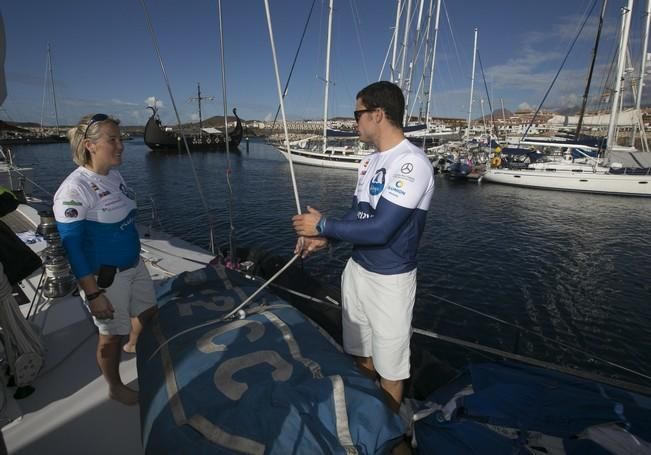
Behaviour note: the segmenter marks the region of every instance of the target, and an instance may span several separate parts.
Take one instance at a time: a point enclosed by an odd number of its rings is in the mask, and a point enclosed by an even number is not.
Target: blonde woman
[[[135,224],[136,212],[135,196],[116,169],[122,162],[123,147],[118,120],[103,113],[83,117],[78,125],[67,132],[75,163],[79,166],[63,182],[54,197],[54,212],[63,245],[67,252],[73,271],[85,296],[87,306],[100,332],[96,354],[98,364],[109,386],[109,397],[125,404],[134,405],[139,401],[137,392],[123,384],[119,374],[119,367],[123,337],[129,335],[129,339],[123,350],[134,353],[137,339],[145,322],[157,311],[152,279],[140,257],[140,243]]]

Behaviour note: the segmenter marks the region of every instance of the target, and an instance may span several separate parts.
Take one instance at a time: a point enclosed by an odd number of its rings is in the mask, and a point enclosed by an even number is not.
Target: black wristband
[[[98,291],[88,294],[86,294],[86,299],[87,301],[91,301],[97,298],[106,291],[103,289],[99,289]]]

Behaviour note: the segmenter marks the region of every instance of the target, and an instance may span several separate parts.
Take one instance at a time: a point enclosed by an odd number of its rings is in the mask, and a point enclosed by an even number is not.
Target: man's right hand
[[[306,258],[310,254],[326,248],[328,244],[327,238],[323,237],[299,237],[294,251],[295,254],[299,254],[302,258]]]
[[[97,319],[113,319],[114,309],[110,301],[105,294],[101,294],[96,298],[88,302],[88,306],[90,310],[92,315]]]

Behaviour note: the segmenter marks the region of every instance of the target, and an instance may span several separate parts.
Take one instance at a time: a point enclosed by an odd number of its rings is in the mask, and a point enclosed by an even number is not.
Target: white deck
[[[3,435],[9,454],[39,454],[54,453],[77,454],[143,454],[140,436],[139,406],[129,407],[108,399],[108,389],[95,360],[96,330],[79,297],[69,295],[63,298],[53,299],[42,305],[33,321],[42,331],[47,352],[44,366],[34,384],[35,393],[19,401],[12,398],[16,388],[7,388],[7,402],[0,415]],[[151,237],[142,237],[142,255],[156,284],[160,285],[163,280],[186,270],[196,270],[213,258],[211,254],[177,238],[153,232]],[[124,382],[137,389],[136,357],[124,353],[120,368]],[[24,282],[23,291],[31,298],[39,281],[41,270]],[[18,210],[36,226],[38,215],[32,207],[22,206]],[[30,305],[26,304],[20,307],[25,315]],[[46,246],[42,243],[33,248],[37,251]]]

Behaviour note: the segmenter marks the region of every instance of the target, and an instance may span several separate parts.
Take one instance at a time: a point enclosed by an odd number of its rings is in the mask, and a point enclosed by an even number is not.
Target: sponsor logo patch
[[[62,205],[67,206],[82,206],[82,203],[74,200],[70,200],[68,201],[64,201],[63,200]]]
[[[76,209],[72,208],[67,208],[64,213],[64,216],[67,218],[74,218],[78,217],[78,212]]]
[[[413,164],[411,163],[406,163],[401,166],[401,172],[404,174],[408,174],[412,172],[413,170]]]
[[[379,194],[383,191],[385,184],[385,179],[386,171],[383,167],[376,172],[371,181],[369,185],[369,190],[370,194],[374,196]]]

